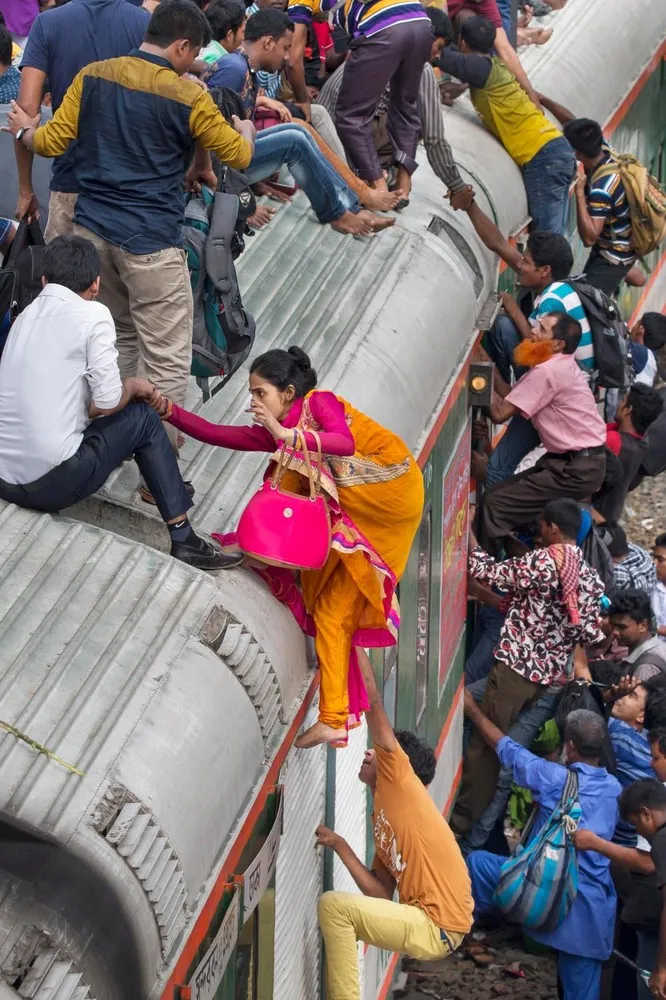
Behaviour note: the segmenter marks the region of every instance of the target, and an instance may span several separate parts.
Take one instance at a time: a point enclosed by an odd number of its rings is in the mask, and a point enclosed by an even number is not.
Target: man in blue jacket
[[[560,802],[569,766],[577,773],[582,814],[579,827],[593,831],[608,840],[612,839],[618,819],[618,800],[621,790],[619,782],[598,763],[606,735],[606,726],[602,717],[584,710],[572,712],[566,719],[564,739],[564,765],[541,759],[508,738],[482,713],[471,695],[466,692],[464,710],[485,740],[496,752],[502,765],[513,769],[515,782],[532,793],[538,809],[529,839],[537,835]],[[611,955],[615,922],[616,896],[610,872],[610,862],[596,851],[579,851],[578,856],[578,893],[566,918],[554,931],[529,931],[535,940],[558,952],[558,974],[564,1000],[599,1000],[602,964]],[[469,855],[467,861],[471,877],[476,919],[495,909],[494,895],[505,858],[485,851],[476,851]]]

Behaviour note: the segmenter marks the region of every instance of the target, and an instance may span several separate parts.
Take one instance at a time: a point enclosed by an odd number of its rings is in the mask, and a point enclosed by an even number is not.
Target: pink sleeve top
[[[259,425],[239,426],[214,424],[174,404],[169,421],[175,427],[199,441],[235,450],[273,453],[279,445],[267,429]],[[332,392],[314,392],[309,398],[310,411],[321,429],[319,433],[323,454],[339,456],[352,456],[355,450],[355,440],[347,423],[344,406]],[[302,400],[297,400],[281,424],[287,428],[296,427],[301,416]],[[305,436],[308,451],[317,452],[317,443],[312,433],[307,432]]]

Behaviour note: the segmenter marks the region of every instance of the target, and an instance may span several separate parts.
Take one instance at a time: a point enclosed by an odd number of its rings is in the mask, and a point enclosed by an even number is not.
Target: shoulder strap
[[[577,773],[570,768],[567,768],[567,776],[558,808],[564,813],[568,813],[573,806],[578,796],[579,781]]]

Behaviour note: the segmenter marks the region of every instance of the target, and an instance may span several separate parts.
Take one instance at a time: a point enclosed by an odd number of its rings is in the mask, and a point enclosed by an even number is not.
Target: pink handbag
[[[293,452],[283,446],[272,478],[264,482],[260,490],[252,497],[241,515],[237,530],[238,545],[245,554],[269,565],[293,569],[314,570],[323,568],[328,556],[331,542],[331,531],[328,505],[321,491],[322,450],[319,435],[313,433],[317,443],[318,467],[316,476],[312,467],[304,435],[297,429],[298,448],[303,451],[309,482],[309,497],[282,490],[280,483],[292,460]]]

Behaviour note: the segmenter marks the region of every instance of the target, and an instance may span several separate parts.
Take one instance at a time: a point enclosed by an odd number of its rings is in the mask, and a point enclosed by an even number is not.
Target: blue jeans
[[[527,163],[522,168],[523,178],[526,191],[529,211],[532,218],[531,231],[549,231],[564,235],[566,228],[569,188],[576,170],[576,159],[572,148],[563,135],[550,141]]]
[[[558,951],[557,968],[562,1000],[599,1000],[600,994],[602,961],[580,956]],[[471,880],[474,903],[474,917],[477,921],[481,916],[496,912],[494,897],[502,866],[507,858],[484,851],[474,851],[467,860],[468,868]]]
[[[0,498],[25,508],[54,513],[85,499],[102,487],[113,470],[132,454],[164,520],[171,520],[185,513],[193,504],[186,491],[179,469],[176,457],[161,420],[155,411],[144,403],[131,403],[117,413],[91,421],[75,454],[34,482],[24,485],[7,484],[0,479]]]
[[[512,5],[511,0],[497,0],[497,5],[498,11],[502,20],[502,25],[509,39],[515,47],[515,39],[512,39],[512,26],[511,9]]]
[[[502,481],[514,474],[518,465],[526,455],[541,443],[539,436],[531,421],[517,413],[511,419],[506,430],[492,454],[487,466],[486,486],[490,486]]]
[[[512,371],[517,378],[526,373],[528,368],[516,366],[513,359],[514,352],[522,339],[513,321],[502,312],[496,318],[486,338],[488,353],[491,359],[496,365],[500,375],[505,382],[511,383]]]
[[[305,193],[320,223],[329,223],[339,219],[347,210],[357,214],[361,209],[361,205],[353,193],[323,156],[311,136],[303,129],[291,124],[280,124],[257,133],[254,154],[249,166],[245,172],[250,183],[257,183],[279,170],[281,166],[286,165],[298,185]]]
[[[468,686],[487,677],[494,662],[494,652],[505,617],[501,612],[490,606],[481,606],[478,612],[472,642],[472,650],[465,664],[465,684]]]
[[[460,842],[460,848],[464,856],[483,848],[496,824],[504,815],[514,781],[512,768],[501,768],[494,797],[482,816]],[[545,722],[553,717],[562,689],[551,689],[530,707],[520,714],[507,734],[512,740],[527,748],[531,746]],[[471,687],[475,700],[480,701],[485,690],[486,680],[475,682]],[[464,731],[463,742],[466,735]]]

